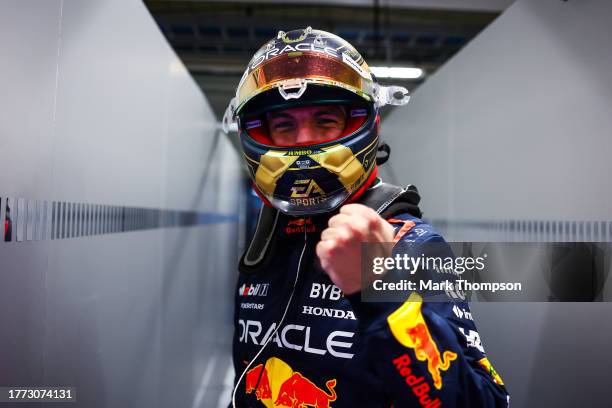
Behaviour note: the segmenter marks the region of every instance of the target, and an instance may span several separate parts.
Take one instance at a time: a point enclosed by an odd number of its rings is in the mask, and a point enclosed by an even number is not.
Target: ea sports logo
[[[309,197],[314,194],[322,195],[326,194],[324,192],[317,184],[313,179],[304,179],[300,180],[296,180],[291,188],[292,193],[291,194],[291,198],[302,198]]]

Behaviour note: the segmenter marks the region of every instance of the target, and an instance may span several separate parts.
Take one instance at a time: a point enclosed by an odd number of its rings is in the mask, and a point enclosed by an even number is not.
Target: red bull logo
[[[265,399],[272,399],[272,394],[268,377],[267,371],[263,365],[264,364],[260,364],[247,372],[246,377],[246,393],[249,394],[255,391],[258,400]]]
[[[246,377],[246,393],[251,394],[255,391],[255,396],[267,408],[277,407],[304,408],[310,407],[317,408],[331,408],[330,403],[336,401],[337,395],[334,389],[337,383],[336,379],[331,379],[325,382],[326,389],[319,388],[315,383],[298,372],[293,370],[289,365],[275,357],[266,360],[266,365],[260,364],[247,372]]]
[[[441,372],[449,369],[451,362],[457,358],[457,354],[453,352],[449,351],[440,352],[430,332],[421,312],[422,298],[417,294],[413,293],[408,300],[397,310],[387,318],[390,328],[396,339],[403,345],[414,350],[416,358],[421,361],[426,362],[428,370],[432,377],[434,386],[438,389],[442,389],[442,379]]]
[[[411,359],[406,353],[392,361],[397,370],[404,379],[407,385],[409,385],[413,393],[423,408],[436,408],[441,406],[441,402],[438,398],[432,399],[430,395],[430,385],[425,381],[423,376],[418,376],[413,373],[411,367]]]
[[[431,374],[434,382],[434,386],[439,389],[442,387],[442,381],[440,371],[446,371],[450,367],[450,363],[457,358],[457,354],[450,351],[444,351],[442,358],[436,344],[433,340],[425,323],[418,323],[415,327],[409,328],[407,332],[414,345],[415,354],[418,359],[422,361],[427,361],[428,366],[428,370]]]
[[[311,218],[299,218],[301,219],[289,220],[287,225],[290,226],[303,226],[307,224],[311,226],[312,222]]]
[[[336,401],[337,396],[335,390],[336,380],[333,379],[326,382],[326,386],[329,392],[328,393],[317,387],[313,382],[302,376],[299,372],[295,372],[288,380],[283,383],[280,389],[279,394],[275,402],[275,406],[302,407],[310,406],[320,408],[330,408],[330,402]]]
[[[289,220],[285,229],[286,234],[302,233],[306,230],[307,233],[315,232],[316,228],[312,222],[312,218],[301,218],[299,219]]]

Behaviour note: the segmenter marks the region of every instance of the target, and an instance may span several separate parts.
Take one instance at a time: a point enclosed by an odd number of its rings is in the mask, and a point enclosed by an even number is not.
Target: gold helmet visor
[[[240,110],[251,98],[274,87],[278,87],[281,94],[285,99],[299,98],[305,89],[307,83],[338,86],[347,89],[368,100],[373,100],[373,82],[367,64],[359,65],[353,61],[345,62],[336,57],[329,56],[322,52],[303,52],[299,51],[286,53],[263,62],[253,68],[249,67],[245,73],[238,87],[236,98],[236,112]],[[287,91],[297,89],[297,91],[287,92]],[[344,61],[351,58],[347,56]]]

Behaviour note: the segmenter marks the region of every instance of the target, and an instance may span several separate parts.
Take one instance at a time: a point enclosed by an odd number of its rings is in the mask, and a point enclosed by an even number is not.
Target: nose
[[[319,138],[319,136],[316,127],[309,123],[299,123],[297,131],[296,143],[301,144],[306,144],[316,142]]]

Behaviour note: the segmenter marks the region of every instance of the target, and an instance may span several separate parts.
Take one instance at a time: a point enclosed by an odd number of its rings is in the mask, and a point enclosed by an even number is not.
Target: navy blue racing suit
[[[459,298],[443,302],[422,302],[415,294],[409,303],[362,303],[360,293],[345,296],[320,267],[315,252],[315,247],[332,214],[297,219],[277,212],[269,257],[257,267],[243,269],[239,274],[235,300],[233,355],[237,386],[236,407],[316,407],[321,408],[388,407],[506,407],[509,403],[509,397],[501,379],[487,358],[467,303]],[[394,253],[409,253],[414,243],[445,241],[434,228],[408,213],[394,215],[390,221],[398,233]],[[281,327],[275,331],[291,297],[291,302]],[[251,361],[270,337],[270,342],[255,362]]]

